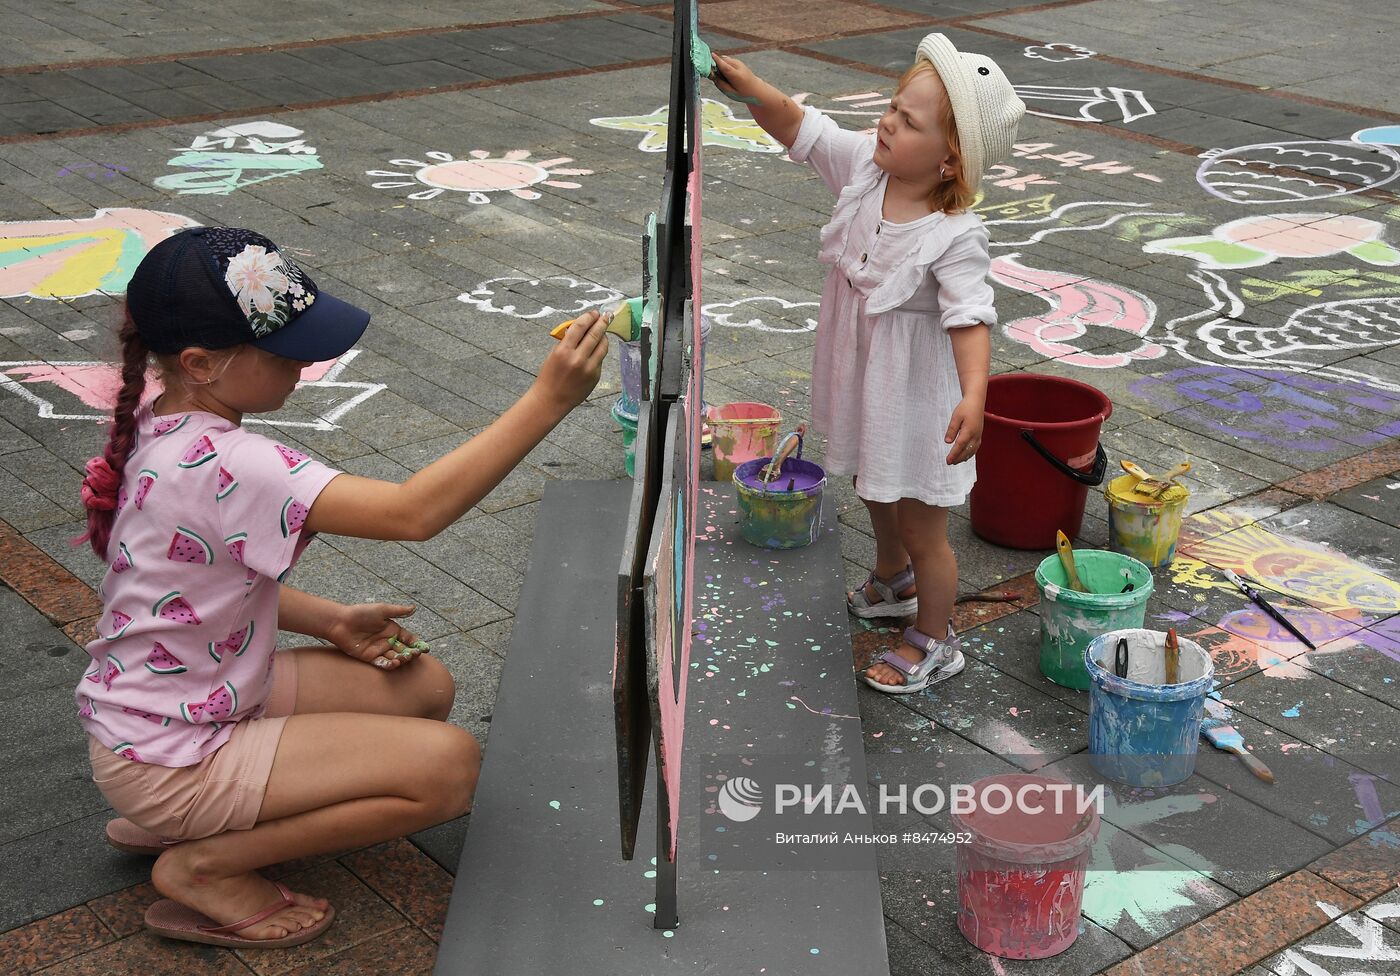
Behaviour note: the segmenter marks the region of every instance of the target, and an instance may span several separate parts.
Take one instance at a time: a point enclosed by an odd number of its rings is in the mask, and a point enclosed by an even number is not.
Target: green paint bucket
[[[620,397],[611,408],[611,414],[613,418],[622,428],[625,470],[629,477],[634,476],[635,460],[635,441],[637,433],[638,419],[638,414],[627,411],[624,399]]]
[[[1141,561],[1125,554],[1100,550],[1076,550],[1073,557],[1081,580],[1090,592],[1079,592],[1069,588],[1068,579],[1057,553],[1042,560],[1035,573],[1041,600],[1040,671],[1058,685],[1087,691],[1092,683],[1083,658],[1089,642],[1107,632],[1143,628],[1148,603],[1153,591],[1153,578],[1149,569]],[[1129,582],[1134,589],[1122,592]]]

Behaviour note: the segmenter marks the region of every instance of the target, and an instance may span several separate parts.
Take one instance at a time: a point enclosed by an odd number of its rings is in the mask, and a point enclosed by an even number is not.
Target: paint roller
[[[610,313],[603,313],[608,322],[605,332],[616,335],[624,341],[636,341],[640,336],[643,314],[643,298],[637,297],[626,300]],[[554,327],[549,334],[552,339],[560,340],[577,319],[570,319]]]

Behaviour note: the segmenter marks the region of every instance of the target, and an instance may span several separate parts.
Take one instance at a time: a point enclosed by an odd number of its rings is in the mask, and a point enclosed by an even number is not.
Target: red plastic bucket
[[[988,953],[1010,959],[1039,959],[1061,953],[1072,945],[1078,935],[1086,866],[1100,826],[1094,805],[1080,814],[1077,789],[1060,793],[1061,801],[1047,788],[1059,782],[1043,776],[1011,773],[987,777],[972,784],[974,809],[968,813],[953,812],[955,829],[972,837],[957,848],[960,931],[971,944]]]
[[[1088,489],[1102,484],[1108,460],[1098,440],[1103,422],[1112,414],[1113,404],[1101,391],[1076,380],[1018,372],[989,378],[982,443],[977,455],[978,477],[970,495],[972,530],[980,537],[995,544],[1018,549],[1053,549],[1057,529],[1074,538],[1081,527]]]

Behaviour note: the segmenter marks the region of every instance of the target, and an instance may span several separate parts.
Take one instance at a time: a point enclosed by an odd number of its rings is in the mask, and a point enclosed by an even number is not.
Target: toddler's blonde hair
[[[946,95],[938,121],[944,132],[954,163],[948,177],[938,184],[930,194],[928,199],[932,210],[951,214],[965,212],[975,201],[976,192],[967,180],[962,164],[962,153],[951,102]],[[939,77],[932,63],[920,57],[899,79],[896,89],[896,95],[913,79],[924,72]]]

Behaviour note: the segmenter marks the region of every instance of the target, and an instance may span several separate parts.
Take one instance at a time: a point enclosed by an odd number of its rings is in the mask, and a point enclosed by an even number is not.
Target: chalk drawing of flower
[[[561,275],[536,278],[521,276],[506,276],[489,279],[458,295],[458,300],[487,312],[504,314],[520,319],[531,320],[551,317],[576,315],[594,307],[616,303],[624,297],[621,291],[599,284]]]
[[[458,159],[448,152],[432,151],[426,153],[427,160],[395,159],[389,162],[394,166],[412,168],[412,173],[380,170],[366,171],[366,175],[387,178],[372,185],[377,188],[427,187],[407,195],[412,200],[431,200],[449,191],[466,193],[469,204],[482,205],[491,203],[490,192],[508,192],[519,199],[536,200],[542,195],[529,187],[537,185],[574,189],[582,186],[577,182],[553,179],[558,176],[592,175],[591,169],[561,168],[561,164],[573,162],[572,157],[561,157],[540,161],[529,161],[529,150],[512,150],[497,158],[484,150],[472,150],[466,159]]]
[[[1031,45],[1024,48],[1023,55],[1028,58],[1044,60],[1050,62],[1064,62],[1094,57],[1096,52],[1072,43],[1059,42],[1042,45]]]
[[[266,315],[272,312],[278,298],[289,290],[290,283],[277,256],[268,252],[262,245],[247,245],[241,253],[230,259],[226,274],[226,281],[242,306]]]
[[[1385,228],[1380,222],[1357,216],[1326,213],[1296,213],[1245,217],[1220,225],[1209,235],[1178,237],[1149,242],[1143,249],[1150,253],[1178,254],[1193,258],[1202,268],[1229,269],[1258,267],[1282,258],[1318,258],[1344,254],[1376,266],[1400,266],[1400,251],[1383,240]]]

